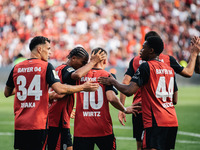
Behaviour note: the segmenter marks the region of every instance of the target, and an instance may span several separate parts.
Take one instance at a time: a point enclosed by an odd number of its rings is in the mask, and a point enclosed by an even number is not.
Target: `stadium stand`
[[[187,62],[190,55],[189,50],[189,45],[191,38],[195,35],[200,36],[200,0],[167,0],[163,1],[153,0],[150,1],[146,0],[78,0],[42,0],[38,1],[32,0],[10,0],[12,1],[0,0],[0,66],[6,66],[13,63],[17,55],[20,53],[28,58],[29,54],[28,44],[31,38],[37,35],[41,35],[46,36],[52,40],[53,53],[50,60],[54,65],[59,64],[65,60],[68,53],[72,49],[77,45],[82,45],[90,54],[90,50],[98,46],[104,47],[108,51],[109,57],[109,65],[112,66],[127,67],[129,62],[132,57],[137,55],[143,41],[145,33],[151,30],[157,31],[165,43],[165,49],[164,53],[172,55],[179,60],[184,60]]]

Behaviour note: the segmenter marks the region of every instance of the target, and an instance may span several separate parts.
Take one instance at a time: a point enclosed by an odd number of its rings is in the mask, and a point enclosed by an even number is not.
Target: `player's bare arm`
[[[93,83],[89,81],[85,82],[84,84],[80,85],[75,85],[77,86],[62,84],[59,82],[54,83],[52,86],[52,88],[56,93],[61,94],[71,94],[82,91],[96,91],[98,89],[99,85],[98,83]]]
[[[136,93],[139,88],[140,87],[136,84],[138,83],[132,82],[131,81],[129,85],[121,84],[111,76],[109,77],[102,77],[98,78],[98,82],[100,82],[102,84],[109,85],[113,85],[121,92],[127,96],[131,96]]]
[[[196,59],[198,54],[200,51],[200,38],[196,36],[192,38],[191,43],[191,53],[189,61],[187,67],[184,68],[180,74],[181,75],[185,77],[191,77],[193,74],[195,66]]]
[[[141,109],[141,105],[132,105],[128,107],[124,107],[123,105],[115,94],[114,91],[110,90],[106,92],[106,95],[109,102],[117,109],[127,114],[132,114],[137,115],[135,114],[139,112],[137,111]]]
[[[80,78],[84,76],[98,63],[106,58],[106,54],[104,52],[100,53],[100,50],[99,52],[95,54],[93,53],[91,57],[90,62],[85,65],[82,67],[78,69],[74,72],[71,74],[71,78],[75,80],[80,80]]]
[[[64,97],[66,94],[62,94],[60,95],[55,92],[56,91],[51,91],[47,92],[49,93],[49,103],[53,103],[51,102],[56,101]]]
[[[126,114],[124,112],[120,111],[119,110],[118,116],[119,122],[124,126],[125,126],[124,122],[126,122]],[[122,84],[124,84],[128,85],[130,83],[131,79],[132,78],[128,75],[125,75],[123,79]],[[125,104],[126,95],[125,95],[122,93],[120,93],[120,100],[123,105]]]

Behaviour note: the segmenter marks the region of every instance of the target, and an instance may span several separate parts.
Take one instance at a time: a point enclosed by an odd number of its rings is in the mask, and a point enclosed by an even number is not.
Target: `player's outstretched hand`
[[[126,114],[124,112],[120,111],[119,111],[118,116],[119,122],[124,126],[125,126],[124,122],[126,122]]]
[[[141,103],[139,102],[137,103],[130,105],[132,106],[127,107],[126,115],[127,114],[132,114],[130,113],[134,114],[135,117],[139,112],[141,109]]]
[[[98,51],[95,55],[94,52],[92,53],[90,61],[95,61],[93,62],[97,63],[105,59],[106,59],[107,56],[106,56],[105,52]]]
[[[199,53],[200,51],[200,37],[196,36],[194,36],[191,41],[192,49],[191,47],[191,52],[195,52]]]
[[[96,91],[98,89],[99,85],[98,83],[94,83],[90,81],[88,81],[84,83],[83,86],[83,91]]]
[[[113,83],[114,80],[115,82],[115,78],[111,75],[108,77],[100,77],[98,78],[98,82],[105,85],[112,85]]]

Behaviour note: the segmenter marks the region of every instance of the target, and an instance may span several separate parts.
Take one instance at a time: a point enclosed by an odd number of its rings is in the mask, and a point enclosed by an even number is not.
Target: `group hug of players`
[[[191,44],[191,55],[187,67],[183,67],[178,64],[174,57],[162,54],[164,48],[164,44],[160,36],[155,31],[151,31],[146,34],[144,43],[139,56],[135,57],[131,60],[121,85],[109,72],[104,70],[107,63],[107,51],[100,47],[98,47],[92,50],[89,63],[89,55],[83,47],[76,47],[69,53],[67,62],[59,66],[55,69],[48,61],[51,51],[50,39],[42,36],[37,36],[32,39],[29,46],[31,53],[30,58],[14,66],[7,80],[4,95],[8,97],[15,94],[14,103],[15,125],[14,148],[22,150],[42,150],[46,149],[51,150],[93,150],[95,143],[100,150],[112,150],[116,149],[116,141],[113,130],[112,121],[109,110],[109,103],[119,110],[119,121],[123,126],[126,119],[126,114],[133,114],[133,134],[137,142],[137,149],[154,149],[165,150],[174,149],[178,127],[178,122],[174,106],[177,102],[177,95],[178,89],[175,78],[175,72],[186,77],[191,77],[194,71],[196,63],[197,72],[199,66],[197,58],[200,51],[200,41],[199,37],[193,37]],[[70,117],[73,112],[74,105],[76,107],[75,112],[73,143],[70,131]],[[124,108],[126,96],[130,96],[134,94],[133,105]],[[116,94],[121,91],[120,99]],[[75,104],[75,94],[76,92],[76,106]]]

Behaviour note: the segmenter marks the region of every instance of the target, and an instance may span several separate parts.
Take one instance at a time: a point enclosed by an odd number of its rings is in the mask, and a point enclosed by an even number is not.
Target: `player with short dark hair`
[[[173,56],[166,55],[161,53],[159,56],[159,58],[160,60],[168,65],[173,68],[175,72],[181,75],[191,77],[192,74],[194,70],[195,60],[196,59],[195,57],[197,53],[198,52],[192,49],[191,54],[191,56],[187,67],[185,68],[180,65],[175,59]],[[137,145],[137,149],[140,150],[141,150],[142,142],[141,135],[142,137],[143,128],[142,115],[142,111],[136,116],[132,115],[133,131],[133,137],[136,138]],[[138,68],[143,62],[140,56],[136,56],[130,61],[129,66],[126,72],[122,81],[123,84],[129,84],[131,80],[132,77]],[[142,97],[141,96],[141,89],[140,89],[134,94],[133,103],[137,103],[141,101]],[[119,112],[118,117],[121,124],[124,125],[123,120],[126,122],[126,116],[123,112]],[[148,37],[155,36],[160,37],[157,32],[153,31],[151,31],[145,34],[145,41]],[[120,93],[120,100],[124,105],[126,96],[124,94]],[[175,101],[174,104],[176,103]]]
[[[14,149],[33,150],[42,150],[44,144],[47,121],[48,107],[49,98],[48,91],[48,87],[52,87],[53,90],[59,94],[71,94],[80,91],[94,91],[98,88],[98,84],[88,82],[84,85],[74,86],[69,85],[61,84],[59,78],[56,73],[53,66],[47,62],[51,51],[50,41],[48,38],[41,36],[36,36],[31,40],[30,45],[31,54],[30,58],[14,66],[9,76],[5,87],[4,94],[7,98],[15,93],[14,104],[15,124]]]
[[[50,105],[48,116],[49,120],[48,141],[47,139],[48,150],[53,150],[57,149],[66,150],[72,150],[72,140],[70,132],[70,116],[72,112],[74,105],[74,94],[69,94],[59,99],[58,95],[51,96],[51,100],[52,99],[58,98]],[[54,70],[56,70],[61,81],[61,83],[69,84],[72,85],[76,85],[76,80],[78,80],[91,70],[93,66],[100,61],[105,57],[105,54],[100,52],[94,55],[94,52],[92,55],[89,63],[88,64],[89,55],[86,50],[82,47],[77,47],[73,49],[72,49],[67,57],[68,57],[68,59],[66,63],[59,66]]]
[[[141,107],[133,105],[129,107],[125,108],[120,102],[118,98],[115,94],[116,91],[113,86],[105,86],[101,84],[96,92],[81,92],[77,93],[76,109],[74,127],[74,137],[73,150],[93,150],[95,143],[99,149],[103,150],[107,150],[116,149],[116,143],[112,127],[112,122],[111,117],[109,111],[109,102],[116,108],[127,113],[135,113]],[[108,59],[105,59],[95,65],[93,69],[88,72],[85,76],[81,78],[78,84],[80,85],[87,81],[91,81],[97,83],[98,77],[103,76],[109,76],[108,72],[104,70]],[[107,54],[105,50],[101,48],[97,48],[92,51],[94,54],[102,51]]]
[[[176,136],[177,132],[178,123],[176,114],[175,109],[172,102],[176,101],[177,97],[174,97],[174,93],[176,93],[177,89],[175,85],[175,75],[174,70],[165,63],[161,62],[159,59],[159,55],[163,50],[164,45],[160,37],[153,36],[146,39],[143,45],[143,47],[140,53],[140,56],[145,62],[140,65],[133,77],[129,85],[122,84],[118,83],[115,79],[111,78],[103,77],[99,78],[99,82],[103,84],[109,85],[113,85],[121,92],[128,96],[130,96],[135,93],[141,88],[142,106],[142,116],[143,120],[144,128],[143,149],[174,149]]]
[[[132,78],[130,84],[127,85],[118,83],[114,78],[108,77],[101,77],[97,80],[102,84],[113,85],[121,92],[128,96],[130,96],[135,93],[141,88],[142,108],[143,122],[145,131],[143,141],[143,149],[174,149],[178,123],[177,124],[177,119],[174,106],[173,105],[177,100],[177,94],[175,83],[174,73],[173,69],[166,64],[160,61],[158,55],[162,51],[163,47],[162,40],[158,37],[149,37],[145,42],[141,51],[140,56],[145,62],[141,64]],[[192,40],[192,46],[193,51],[199,51],[199,38],[195,36]],[[160,45],[160,48],[156,49],[158,48],[154,45]]]

